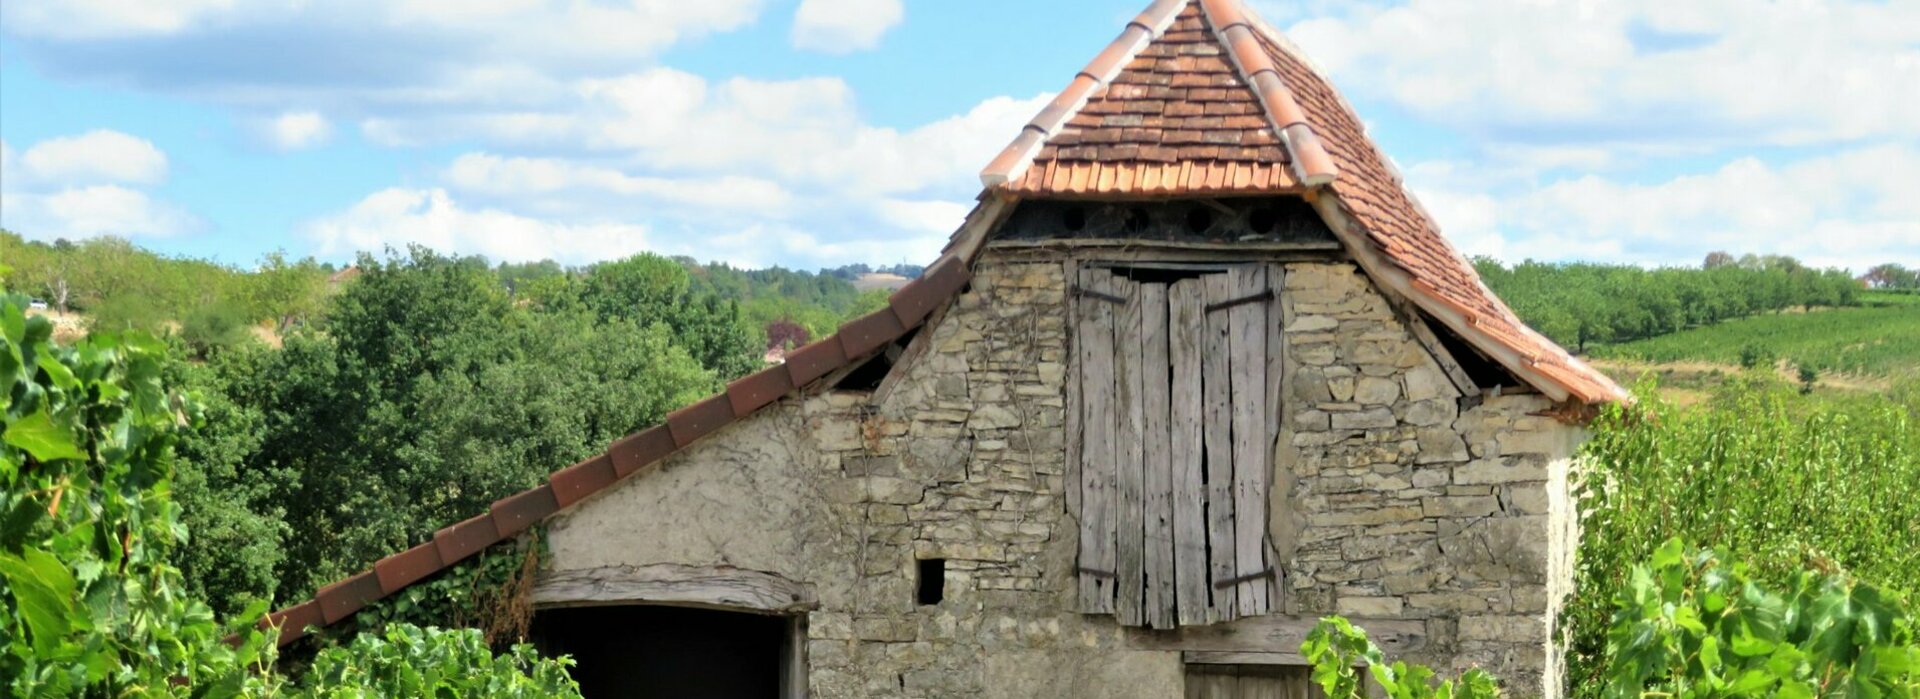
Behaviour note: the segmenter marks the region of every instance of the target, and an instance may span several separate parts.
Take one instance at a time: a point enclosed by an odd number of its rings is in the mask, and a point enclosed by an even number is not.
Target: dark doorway
[[[587,699],[701,697],[711,699],[776,699],[782,695],[782,658],[790,621],[782,617],[689,608],[653,606],[610,606],[541,610],[535,615],[531,636],[542,653],[571,655],[577,663],[571,672]]]

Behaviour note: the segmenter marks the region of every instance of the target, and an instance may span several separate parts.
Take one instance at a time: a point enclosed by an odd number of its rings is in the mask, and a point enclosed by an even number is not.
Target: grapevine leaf
[[[28,415],[7,426],[3,436],[4,442],[27,451],[36,459],[43,462],[61,459],[80,459],[86,457],[77,445],[73,435],[65,427],[55,424],[43,407],[40,411]]]
[[[5,577],[31,635],[35,653],[42,655],[51,654],[71,627],[74,580],[61,562],[51,554],[29,547],[19,557],[0,553],[0,575]]]

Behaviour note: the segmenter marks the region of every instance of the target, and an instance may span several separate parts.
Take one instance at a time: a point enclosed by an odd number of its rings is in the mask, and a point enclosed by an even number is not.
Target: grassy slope
[[[1920,375],[1920,295],[1868,293],[1863,307],[1759,316],[1630,343],[1596,349],[1595,357],[1659,363],[1703,362],[1730,365],[1738,364],[1743,348],[1757,344],[1790,365],[1810,365],[1824,373],[1841,373],[1887,377]]]

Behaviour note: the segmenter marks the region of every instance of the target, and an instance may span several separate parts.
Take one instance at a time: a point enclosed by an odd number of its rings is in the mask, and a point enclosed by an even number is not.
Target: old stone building
[[[1567,497],[1570,460],[1595,405],[1621,399],[1621,389],[1521,324],[1439,234],[1338,94],[1283,38],[1233,0],[1160,0],[1138,16],[986,170],[981,202],[938,261],[883,308],[596,457],[321,592],[315,600],[274,614],[288,642],[544,521],[553,557],[536,590],[535,637],[547,650],[575,654],[588,696],[1041,697],[1305,696],[1298,644],[1320,615],[1353,617],[1393,654],[1448,669],[1488,667],[1518,696],[1556,693],[1550,619],[1567,590],[1575,524]]]

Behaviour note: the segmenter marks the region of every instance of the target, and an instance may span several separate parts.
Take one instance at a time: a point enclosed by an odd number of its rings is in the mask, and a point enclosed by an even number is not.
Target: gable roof
[[[1369,136],[1351,105],[1279,34],[1236,0],[1159,0],[1136,18],[980,175],[988,193],[1017,197],[1136,197],[1298,193],[1312,200],[1369,273],[1422,308],[1481,351],[1553,398],[1594,404],[1627,399],[1624,389],[1524,324],[1481,280],[1471,265],[1446,239]],[[1260,109],[1257,121],[1245,112],[1254,105]]]
[[[837,333],[787,353],[786,362],[736,380],[723,391],[669,414],[666,422],[620,439],[605,452],[551,474],[545,484],[501,499],[481,514],[438,531],[426,542],[382,559],[363,572],[324,587],[310,600],[271,613],[259,623],[280,627],[279,643],[284,646],[434,575],[656,464],[668,456],[812,383],[867,359],[919,327],[967,286],[977,245],[1022,197],[1215,195],[1297,193],[1315,201],[1362,265],[1385,262],[1367,269],[1552,398],[1592,404],[1624,399],[1624,390],[1524,325],[1482,284],[1473,269],[1444,239],[1367,136],[1350,106],[1287,43],[1233,0],[1160,0],[1137,18],[982,174],[988,189],[947,250],[918,278],[892,294],[886,307],[846,323]],[[1178,128],[1144,126],[1154,108]],[[1222,72],[1223,57],[1231,60],[1232,72]]]

